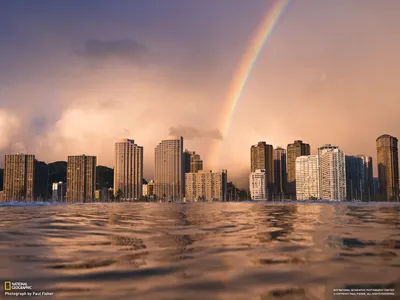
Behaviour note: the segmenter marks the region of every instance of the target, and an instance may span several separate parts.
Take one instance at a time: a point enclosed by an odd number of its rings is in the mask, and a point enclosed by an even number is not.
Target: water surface
[[[98,204],[80,205],[16,206],[0,207],[0,280],[27,282],[36,290],[53,292],[54,296],[41,299],[265,299],[396,299],[390,296],[379,297],[333,296],[333,288],[394,288],[400,297],[400,205],[303,204],[199,203],[188,204],[154,203]]]

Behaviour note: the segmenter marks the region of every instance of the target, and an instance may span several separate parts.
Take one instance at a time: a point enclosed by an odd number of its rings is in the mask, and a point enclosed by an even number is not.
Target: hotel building
[[[318,161],[318,155],[310,155],[306,156],[301,156],[296,158],[296,200],[315,200],[319,198],[319,177],[320,177]]]
[[[186,149],[185,150],[183,154],[184,164],[185,173],[195,173],[201,170],[203,170],[203,162],[200,158],[200,155],[193,151],[190,151]]]
[[[121,200],[131,200],[140,199],[142,196],[143,164],[143,147],[136,145],[134,140],[126,139],[121,139],[114,144],[114,195],[116,196],[119,190],[121,194]]]
[[[3,186],[4,192],[4,196],[3,201],[33,201],[34,199],[35,155],[15,154],[11,154],[9,155],[5,155],[4,182]]]
[[[154,190],[155,195],[159,198],[166,200],[178,200],[183,199],[184,193],[184,179],[183,146],[183,137],[172,137],[162,141],[155,149],[155,167]]]
[[[380,195],[389,201],[398,199],[399,187],[399,173],[398,150],[398,139],[389,135],[385,134],[377,138],[376,142],[377,150],[378,175],[379,183]]]
[[[211,201],[215,200],[222,201],[226,201],[227,189],[227,171],[225,170],[219,173],[215,173],[210,170],[208,171],[201,170],[195,173],[185,173],[185,189],[186,187],[185,197],[187,200],[206,201]]]
[[[251,172],[255,172],[257,170],[265,170],[267,184],[268,194],[272,195],[274,188],[274,181],[275,183],[274,176],[274,150],[272,145],[267,144],[263,140],[256,145],[251,146]]]
[[[293,144],[288,144],[287,149],[286,155],[287,167],[287,194],[289,194],[291,198],[295,198],[296,192],[296,159],[297,157],[310,155],[310,145],[305,143],[300,140],[295,140]]]
[[[274,173],[275,189],[274,193],[281,196],[285,195],[287,188],[287,182],[286,161],[286,150],[282,148],[279,147],[274,150]]]
[[[255,171],[250,173],[249,179],[250,191],[250,195],[252,200],[269,200],[268,193],[267,173],[265,169],[256,169]]]
[[[328,144],[318,148],[318,162],[320,170],[320,199],[329,200],[338,200],[342,201],[346,200],[346,178],[345,157],[344,153],[340,150],[338,146],[333,146]]]
[[[79,155],[81,156],[68,156],[67,169],[67,202],[91,202],[94,200],[94,196],[96,183],[96,166],[97,160],[95,156]]]

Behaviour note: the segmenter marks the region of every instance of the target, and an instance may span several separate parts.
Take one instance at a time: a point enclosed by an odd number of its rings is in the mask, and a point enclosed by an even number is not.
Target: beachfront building
[[[255,171],[250,173],[249,179],[250,191],[250,196],[252,200],[268,200],[268,188],[267,173],[265,169],[256,169]]]

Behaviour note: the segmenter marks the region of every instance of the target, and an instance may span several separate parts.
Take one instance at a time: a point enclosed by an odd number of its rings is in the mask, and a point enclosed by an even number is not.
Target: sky
[[[49,162],[67,159],[68,155],[97,155],[99,165],[113,166],[113,143],[120,138],[131,138],[144,148],[144,176],[152,179],[154,166],[154,149],[161,140],[171,135],[184,135],[184,147],[201,154],[206,169],[228,169],[228,177],[240,186],[247,186],[250,163],[250,146],[260,141],[286,148],[287,144],[299,139],[310,144],[313,154],[318,146],[328,143],[340,146],[347,155],[367,154],[376,159],[375,138],[384,133],[399,137],[400,89],[398,74],[400,67],[400,40],[398,36],[400,1],[394,0],[313,0],[291,1],[280,18],[255,63],[232,116],[232,121],[228,131],[223,132],[225,113],[230,101],[228,93],[237,68],[260,24],[276,1],[268,0],[164,0],[67,0],[50,1],[44,0],[1,0],[0,6],[0,167],[5,153],[23,152],[35,154],[37,159]]]

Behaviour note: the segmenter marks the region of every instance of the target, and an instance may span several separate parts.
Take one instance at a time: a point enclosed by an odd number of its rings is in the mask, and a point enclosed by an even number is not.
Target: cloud
[[[320,82],[326,82],[328,77],[326,72],[321,72],[319,79]]]
[[[46,117],[45,117],[39,116],[41,117],[35,117],[32,119],[30,124],[31,132],[39,135],[46,131],[48,124]]]
[[[94,59],[117,58],[127,59],[134,61],[139,61],[147,56],[150,50],[144,45],[132,39],[109,40],[89,39],[85,41],[85,46],[83,56]]]
[[[179,125],[176,127],[170,127],[169,132],[170,135],[175,136],[182,136],[186,139],[189,140],[199,138],[197,139],[206,138],[221,140],[223,139],[222,133],[217,129],[207,130],[203,130],[203,131],[190,126],[185,126]]]
[[[14,134],[17,132],[20,126],[20,121],[15,115],[11,114],[6,111],[2,110],[0,110],[0,133],[1,131],[0,138],[0,150],[2,150],[7,147],[8,147]]]
[[[28,153],[28,151],[24,143],[22,142],[16,142],[11,145],[8,150],[12,153]]]

